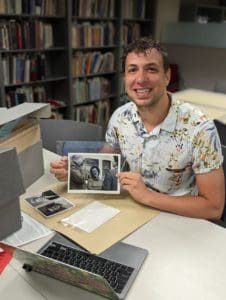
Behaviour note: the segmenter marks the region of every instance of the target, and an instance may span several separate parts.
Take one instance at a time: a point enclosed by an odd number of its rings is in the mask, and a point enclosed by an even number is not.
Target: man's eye
[[[128,69],[128,73],[132,73],[136,71],[136,69],[134,68],[130,68],[132,69]]]
[[[148,67],[147,70],[148,71],[153,73],[157,72],[157,69],[153,67]]]

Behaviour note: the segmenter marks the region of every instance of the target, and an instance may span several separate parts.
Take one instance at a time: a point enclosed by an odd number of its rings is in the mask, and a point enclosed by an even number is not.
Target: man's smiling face
[[[170,79],[170,70],[165,71],[164,69],[162,55],[155,49],[151,49],[144,52],[139,53],[133,52],[129,53],[126,58],[124,71],[126,92],[130,98],[137,106],[139,108],[147,107],[148,108],[155,106],[164,97],[166,93],[166,89]]]

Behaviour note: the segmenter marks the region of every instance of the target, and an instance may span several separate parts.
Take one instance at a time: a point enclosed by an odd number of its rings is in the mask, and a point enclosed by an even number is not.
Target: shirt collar
[[[169,95],[170,99],[171,97],[171,105],[168,113],[166,117],[160,125],[162,131],[163,130],[168,132],[172,132],[175,130],[178,116],[178,112],[180,101],[176,99],[170,94]]]
[[[157,134],[158,134],[159,131],[162,130],[169,132],[173,132],[175,130],[177,121],[179,104],[180,103],[179,100],[175,99],[170,93],[169,96],[171,100],[171,105],[168,113],[166,117],[161,124],[160,124],[155,128],[154,133]],[[136,105],[131,101],[131,110],[132,118],[133,122],[137,129],[140,134],[144,134],[147,133],[142,122],[140,117],[138,113]]]

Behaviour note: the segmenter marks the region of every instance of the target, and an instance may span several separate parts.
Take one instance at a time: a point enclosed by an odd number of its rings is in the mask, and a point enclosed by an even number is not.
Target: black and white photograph
[[[25,199],[26,202],[34,208],[45,217],[48,217],[53,216],[68,209],[73,208],[75,205],[66,199],[57,194],[51,190],[47,190],[39,194],[26,198]]]
[[[120,192],[120,187],[118,179],[116,175],[120,170],[120,154],[88,153],[68,153],[68,192],[75,193],[81,192],[86,193],[96,193],[119,194]]]
[[[42,206],[36,207],[36,211],[37,209],[43,216],[48,217],[53,216],[68,209],[73,207],[74,205],[70,202],[67,200],[61,197],[59,197],[59,198],[55,200],[50,203],[47,204]]]
[[[51,201],[56,199],[60,197],[60,196],[51,190],[47,190],[37,195],[26,198],[24,199],[33,207],[35,207],[49,203]]]

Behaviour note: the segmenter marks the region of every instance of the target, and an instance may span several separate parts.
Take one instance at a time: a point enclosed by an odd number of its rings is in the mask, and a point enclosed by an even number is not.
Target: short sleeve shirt
[[[147,187],[153,190],[172,195],[196,195],[198,194],[195,178],[195,174],[200,174],[209,172],[220,167],[222,163],[223,159],[219,137],[214,123],[210,120],[196,107],[188,103],[182,102],[172,96],[170,108],[168,114],[161,124],[154,128],[151,132],[147,132],[138,113],[136,106],[133,102],[129,102],[117,109],[113,114],[109,122],[108,128],[106,132],[106,142],[112,146],[115,150],[120,152],[126,159],[132,172],[140,172]]]

